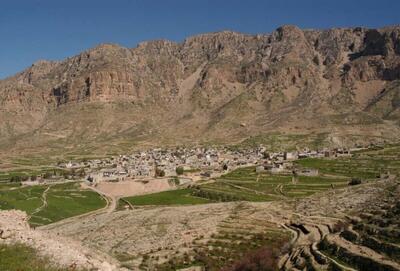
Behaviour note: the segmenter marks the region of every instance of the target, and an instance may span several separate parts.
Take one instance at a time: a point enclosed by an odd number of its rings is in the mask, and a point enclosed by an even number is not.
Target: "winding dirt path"
[[[248,191],[256,194],[259,195],[269,196],[284,199],[282,198],[286,198],[278,193],[276,194],[272,194],[259,191],[245,187],[236,184],[228,183],[230,182],[220,181],[223,183],[227,185],[244,191]]]
[[[49,185],[43,192],[41,197],[42,201],[42,205],[37,208],[28,216],[28,220],[37,213],[38,213],[42,210],[48,205],[47,200],[47,194],[49,190],[50,190],[53,185]]]
[[[115,210],[117,206],[118,198],[104,194],[104,192],[100,191],[93,187],[89,186],[85,184],[81,184],[83,188],[90,189],[95,192],[102,196],[106,202],[106,206],[100,209],[95,210],[90,212],[67,218],[50,224],[38,227],[39,229],[44,230],[50,230],[57,227],[72,223],[83,218],[89,217],[91,216],[95,216],[103,213],[110,214],[115,211]]]

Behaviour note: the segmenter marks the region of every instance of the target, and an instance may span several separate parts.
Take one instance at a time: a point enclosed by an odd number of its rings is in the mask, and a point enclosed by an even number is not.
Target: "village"
[[[94,184],[104,182],[115,182],[134,179],[139,180],[152,179],[156,177],[175,177],[181,175],[189,176],[194,180],[211,178],[236,169],[242,167],[255,167],[257,172],[267,172],[272,174],[283,173],[295,173],[301,175],[314,176],[318,175],[318,170],[314,169],[303,169],[298,171],[294,168],[293,161],[306,158],[337,157],[350,156],[352,152],[363,148],[345,149],[341,148],[318,150],[308,150],[288,152],[268,152],[265,147],[261,146],[255,148],[238,150],[234,150],[227,148],[206,148],[202,147],[194,148],[185,148],[163,149],[157,148],[144,151],[138,151],[128,155],[121,155],[114,157],[103,159],[98,159],[76,162],[60,163],[58,166],[63,169],[84,171],[85,180]]]

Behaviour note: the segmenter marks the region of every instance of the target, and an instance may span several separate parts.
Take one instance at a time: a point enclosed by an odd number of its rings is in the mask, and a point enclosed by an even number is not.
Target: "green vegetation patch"
[[[41,185],[25,187],[11,187],[6,190],[0,190],[0,209],[4,210],[15,209],[21,210],[27,212],[31,217],[29,221],[31,225],[39,226],[51,223],[70,217],[82,214],[104,207],[106,203],[104,199],[98,194],[92,191],[81,189],[78,183],[63,183],[65,184],[45,185]]]
[[[0,209],[4,210],[15,209],[25,211],[29,214],[33,213],[35,209],[39,208],[42,204],[42,200],[41,198],[43,193],[47,187],[45,186],[32,186],[28,187],[21,187],[19,188],[11,187],[7,190],[0,190]]]
[[[388,171],[395,173],[400,173],[400,161],[396,159],[394,160],[391,156],[385,157],[381,155],[377,154],[369,156],[367,151],[354,157],[345,158],[329,159],[315,158],[303,159],[296,161],[297,164],[305,167],[318,169],[321,173],[340,176],[351,177],[356,177],[366,179],[373,179],[379,176],[379,174]]]
[[[9,245],[0,244],[0,270],[7,271],[64,271],[71,269],[64,269],[55,267],[50,263],[49,259],[39,256],[36,251],[32,248],[21,244]]]
[[[0,191],[3,190],[9,190],[10,188],[14,188],[22,186],[21,185],[21,183],[17,182],[18,183],[14,183],[4,182],[5,183],[0,183]]]
[[[199,194],[209,198],[216,192],[221,200],[217,201],[227,201],[223,199],[229,199],[251,201],[269,201],[282,199],[288,197],[305,197],[325,190],[347,186],[349,179],[348,177],[322,176],[313,177],[309,176],[299,176],[297,182],[292,183],[292,174],[279,174],[257,173],[254,167],[237,169],[216,179],[214,183],[208,183],[200,186],[200,190],[208,193]]]
[[[32,216],[30,222],[31,224],[42,225],[52,223],[66,218],[75,216],[96,210],[105,207],[106,203],[104,199],[97,193],[89,190],[81,190],[78,183],[68,183],[64,184],[59,184],[51,187],[47,195],[47,206]]]
[[[133,205],[182,205],[201,204],[210,203],[211,201],[207,199],[193,196],[192,193],[193,189],[182,189],[178,190],[165,191],[158,193],[146,195],[136,196],[124,198],[124,200],[128,201]]]

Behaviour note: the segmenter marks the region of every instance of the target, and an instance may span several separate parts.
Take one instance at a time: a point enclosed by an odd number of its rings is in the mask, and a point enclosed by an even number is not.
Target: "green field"
[[[374,179],[380,175],[378,174],[389,171],[398,175],[400,174],[400,145],[389,145],[384,148],[374,148],[370,150],[366,150],[357,153],[351,157],[331,159],[304,159],[296,161],[297,164],[304,167],[314,168],[319,169],[319,171],[325,174],[335,175],[339,176],[356,177],[363,179]]]
[[[210,200],[202,198],[191,196],[192,189],[182,189],[178,190],[174,190],[157,193],[145,195],[123,198],[128,201],[133,205],[184,205],[201,204],[210,203]]]
[[[16,187],[20,187],[21,185],[21,183],[13,183],[3,182],[5,183],[0,182],[0,191],[3,190],[8,190],[8,189]]]
[[[301,197],[308,196],[317,192],[323,191],[328,189],[332,189],[332,185],[336,188],[344,187],[348,184],[348,179],[323,176],[315,177],[299,176],[297,184],[292,184],[292,175],[283,175],[263,173],[256,173],[254,167],[238,169],[232,172],[222,176],[212,183],[201,186],[201,189],[208,191],[216,191],[228,194],[241,200],[252,201],[268,201],[291,197]]]
[[[55,267],[51,265],[49,259],[39,256],[35,250],[27,246],[20,244],[8,245],[0,244],[0,270],[7,271],[61,271],[72,270],[70,269],[64,269]]]
[[[29,221],[30,225],[39,226],[55,222],[59,220],[88,212],[104,207],[106,203],[102,197],[93,191],[81,189],[78,183],[64,183],[66,184],[42,185],[26,187],[9,187],[9,189],[0,190],[0,209],[6,210],[9,209],[16,209],[26,211],[31,217]],[[47,204],[44,204],[43,197],[43,193],[47,190],[45,197]]]
[[[176,205],[199,204],[214,202],[243,201],[267,201],[280,200],[286,198],[290,198],[303,197],[332,188],[332,184],[336,188],[347,186],[349,179],[347,178],[322,177],[310,177],[300,176],[298,183],[292,185],[292,177],[287,175],[273,175],[265,173],[260,174],[256,173],[253,166],[248,168],[241,168],[220,177],[213,182],[200,185],[194,187],[145,195],[123,198],[133,205]]]
[[[359,178],[363,180],[372,181],[376,179],[382,173],[389,171],[400,176],[400,145],[388,145],[384,147],[376,147],[358,152],[351,157],[335,158],[314,158],[297,160],[295,163],[297,168],[313,168],[319,170],[320,175],[315,177],[307,176],[298,176],[298,183],[292,183],[292,174],[280,174],[256,173],[254,167],[237,169],[216,179],[212,183],[201,184],[194,188],[160,193],[156,194],[130,198],[129,201],[135,205],[151,205],[192,204],[199,203],[199,197],[215,202],[226,201],[268,201],[279,200],[287,198],[296,198],[305,197],[320,192],[334,188],[339,188],[346,187],[351,178]],[[196,198],[190,197],[195,194]]]

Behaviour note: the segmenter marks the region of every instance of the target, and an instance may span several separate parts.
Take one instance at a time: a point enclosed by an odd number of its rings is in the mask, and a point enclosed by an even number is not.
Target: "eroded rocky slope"
[[[60,62],[40,61],[15,76],[0,81],[0,132],[2,145],[33,146],[51,142],[60,145],[72,145],[77,142],[132,142],[173,143],[208,141],[228,142],[239,141],[250,136],[279,131],[290,133],[328,132],[333,137],[370,139],[395,138],[399,131],[400,101],[400,27],[390,27],[379,29],[356,28],[321,30],[302,30],[294,26],[282,26],[271,34],[247,35],[228,31],[194,36],[180,43],[162,40],[142,43],[131,49],[112,44],[104,44]]]

